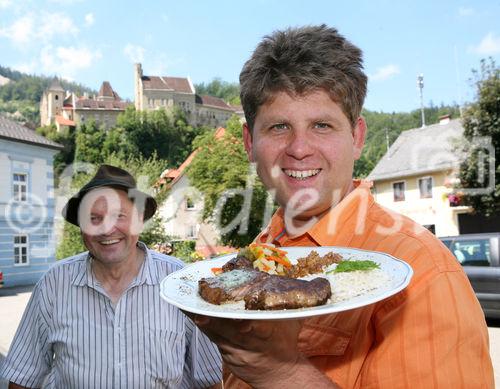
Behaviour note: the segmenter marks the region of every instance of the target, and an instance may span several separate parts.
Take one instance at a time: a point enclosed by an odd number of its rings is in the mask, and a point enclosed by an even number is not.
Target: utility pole
[[[422,128],[426,126],[425,123],[424,103],[423,102],[423,93],[424,81],[423,74],[421,74],[417,76],[417,87],[419,88],[420,94],[421,114],[421,116]]]

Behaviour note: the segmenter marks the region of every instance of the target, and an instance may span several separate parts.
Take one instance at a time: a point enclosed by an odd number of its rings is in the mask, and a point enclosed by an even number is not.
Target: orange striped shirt
[[[375,203],[367,182],[357,182],[358,186],[304,235],[291,239],[284,232],[283,212],[279,210],[273,217],[267,229],[257,237],[256,241],[269,242],[282,246],[344,246],[384,252],[404,260],[412,266],[414,274],[409,286],[403,291],[390,298],[366,307],[331,315],[318,316],[307,319],[299,336],[299,349],[321,371],[327,375],[342,388],[395,388],[418,389],[445,388],[455,389],[494,388],[493,370],[489,352],[487,327],[482,311],[464,271],[446,247],[426,229],[409,219],[386,209]],[[228,372],[224,381],[224,388],[247,388],[248,386]]]

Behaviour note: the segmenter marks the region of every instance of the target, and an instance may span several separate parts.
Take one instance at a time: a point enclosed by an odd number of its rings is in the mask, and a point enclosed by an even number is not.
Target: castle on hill
[[[135,105],[136,110],[145,111],[151,111],[162,108],[168,110],[174,107],[180,108],[185,113],[188,123],[195,127],[202,126],[217,127],[225,125],[226,121],[234,114],[242,115],[240,110],[227,104],[224,100],[213,96],[196,94],[195,88],[189,78],[161,76],[153,76],[143,75],[142,64],[138,63],[135,66],[134,95],[134,103],[122,100],[118,94],[113,89],[108,81],[104,81],[97,95],[92,97],[87,94],[80,96],[63,89],[59,81],[55,79],[49,87],[43,93],[40,104],[41,125],[45,126],[55,124],[58,130],[64,127],[74,127],[91,119],[106,128],[114,127],[119,114],[124,112],[128,106]]]

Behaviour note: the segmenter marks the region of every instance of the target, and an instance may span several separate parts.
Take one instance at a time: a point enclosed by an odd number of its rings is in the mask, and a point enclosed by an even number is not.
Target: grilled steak
[[[318,306],[326,303],[331,296],[331,288],[330,283],[327,279],[319,277],[309,281],[279,276],[271,276],[261,282],[258,287],[254,288],[244,297],[246,309],[255,310],[267,310],[290,309]]]
[[[331,289],[329,281],[323,278],[319,278],[309,281],[274,275],[252,269],[244,268],[224,272],[215,277],[203,278],[199,281],[199,293],[204,300],[217,305],[229,301],[236,301],[245,300],[245,308],[253,310],[292,309],[306,307],[310,307],[324,304],[331,297]]]
[[[257,287],[262,281],[270,276],[269,274],[255,270],[245,269],[237,269],[225,272],[215,277],[203,278],[198,282],[200,295],[205,300],[213,304],[220,304],[227,301],[237,301],[242,300],[247,293],[255,287]]]
[[[222,267],[222,271],[225,272],[230,271],[236,269],[242,269],[246,268],[249,269],[253,269],[252,261],[244,256],[242,256],[238,255],[227,262]]]

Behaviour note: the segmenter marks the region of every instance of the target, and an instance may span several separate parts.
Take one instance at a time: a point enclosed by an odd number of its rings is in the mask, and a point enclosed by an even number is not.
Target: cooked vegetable
[[[253,267],[271,274],[285,275],[285,268],[290,268],[292,265],[290,261],[287,257],[287,252],[276,247],[266,244],[257,244],[253,243],[240,251],[240,255],[242,254],[247,258],[253,262]]]
[[[380,265],[373,261],[369,260],[351,260],[347,261],[343,261],[338,264],[335,268],[327,272],[327,274],[333,273],[348,272],[356,271],[361,270],[361,271],[377,269],[380,268]]]

